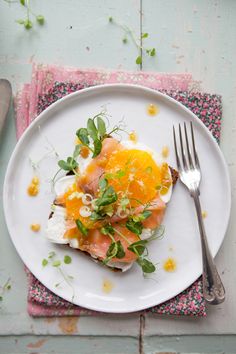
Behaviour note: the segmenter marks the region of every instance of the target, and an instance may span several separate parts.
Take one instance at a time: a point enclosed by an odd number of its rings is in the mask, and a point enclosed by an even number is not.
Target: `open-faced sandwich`
[[[55,197],[47,228],[47,237],[52,243],[67,244],[71,247],[86,253],[96,260],[114,269],[126,271],[136,262],[140,265],[144,273],[150,273],[155,271],[155,266],[148,258],[147,246],[149,242],[160,236],[163,230],[161,226],[167,204],[171,198],[172,188],[178,177],[178,173],[167,165],[156,153],[146,146],[136,141],[134,133],[130,134],[129,139],[125,141],[120,141],[111,135],[120,128],[116,127],[109,133],[102,113],[87,121],[87,128],[81,128],[76,132],[77,140],[74,152],[72,156],[58,162],[60,169],[66,171],[63,177],[57,179],[54,185]]]

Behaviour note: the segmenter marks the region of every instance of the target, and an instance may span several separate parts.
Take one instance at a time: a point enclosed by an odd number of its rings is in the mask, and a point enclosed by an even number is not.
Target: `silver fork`
[[[193,198],[196,210],[201,239],[202,253],[203,277],[203,295],[206,301],[211,304],[221,304],[225,299],[225,290],[209,248],[205,230],[202,215],[200,200],[199,198],[200,194],[199,188],[201,179],[201,173],[199,159],[197,154],[194,136],[193,125],[191,121],[190,125],[191,135],[191,148],[190,146],[186,124],[184,122],[184,132],[185,140],[183,137],[181,125],[179,123],[179,143],[181,154],[180,154],[178,149],[175,129],[173,126],[173,135],[177,166],[178,167],[180,179],[189,191],[192,198]]]

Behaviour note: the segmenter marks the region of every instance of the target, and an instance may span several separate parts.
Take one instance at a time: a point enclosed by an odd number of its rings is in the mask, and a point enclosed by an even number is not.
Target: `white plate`
[[[65,97],[49,107],[31,124],[17,144],[10,160],[5,179],[4,192],[4,207],[7,224],[13,242],[24,263],[45,286],[64,299],[72,301],[72,289],[65,283],[58,287],[54,285],[63,280],[58,270],[53,266],[41,267],[42,259],[47,257],[49,251],[55,250],[60,260],[67,254],[72,256],[72,264],[62,266],[65,273],[73,276],[74,303],[87,308],[100,311],[118,313],[133,312],[159,304],[179,294],[201,275],[201,253],[199,233],[192,199],[182,185],[178,183],[174,190],[171,201],[168,206],[164,222],[166,229],[164,239],[153,242],[150,246],[150,258],[159,265],[157,272],[150,277],[153,279],[144,279],[137,264],[127,273],[114,273],[102,266],[95,263],[89,257],[65,246],[53,245],[43,236],[50,210],[50,205],[54,198],[51,192],[50,180],[57,169],[57,160],[53,154],[43,158],[40,164],[40,194],[34,198],[28,196],[26,190],[34,173],[29,162],[29,157],[38,161],[51,150],[53,145],[61,158],[69,156],[73,150],[76,129],[85,125],[88,118],[98,113],[105,104],[111,117],[110,121],[111,127],[124,118],[128,131],[136,130],[139,140],[159,153],[164,145],[170,146],[169,164],[175,167],[175,162],[172,139],[172,126],[185,121],[194,121],[196,139],[202,170],[201,197],[202,207],[208,214],[205,224],[211,252],[215,256],[223,240],[227,227],[230,211],[230,185],[227,167],[219,147],[207,129],[194,114],[174,100],[158,92],[138,86],[122,85],[106,85],[82,90]],[[169,257],[173,257],[177,263],[177,270],[171,274],[163,271],[162,264]],[[151,102],[160,108],[160,113],[155,116],[147,116],[146,109]],[[104,280],[110,280],[114,286],[109,295],[103,292],[102,285]],[[31,232],[29,225],[34,222],[40,223],[42,228],[39,234]]]

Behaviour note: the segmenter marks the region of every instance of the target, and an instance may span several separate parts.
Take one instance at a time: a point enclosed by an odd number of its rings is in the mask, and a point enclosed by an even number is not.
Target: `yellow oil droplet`
[[[31,183],[35,185],[39,185],[39,178],[36,176],[34,176],[31,182]]]
[[[208,214],[207,211],[202,211],[202,217],[205,218],[206,218]]]
[[[174,272],[176,270],[177,266],[176,262],[173,258],[169,258],[164,262],[163,267],[163,269],[167,272]]]
[[[162,149],[162,153],[161,151],[162,157],[166,159],[169,155],[169,150],[168,146],[164,146]]]
[[[129,140],[135,143],[137,143],[138,139],[137,134],[135,131],[131,131],[133,132],[129,133]]]
[[[160,112],[159,107],[153,104],[149,104],[147,108],[147,113],[152,116],[154,116],[158,114]]]
[[[36,232],[40,231],[41,226],[39,225],[41,224],[31,224],[30,227],[32,231]]]
[[[38,194],[39,190],[39,178],[36,176],[35,175],[32,179],[30,184],[27,189],[28,195],[32,196],[36,196]]]
[[[107,294],[109,294],[112,290],[114,286],[112,282],[110,280],[106,279],[104,279],[102,287],[103,292]]]

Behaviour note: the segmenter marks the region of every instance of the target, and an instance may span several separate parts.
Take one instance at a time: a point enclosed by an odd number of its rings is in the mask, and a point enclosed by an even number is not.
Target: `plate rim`
[[[214,258],[219,251],[225,238],[230,219],[231,205],[232,202],[231,197],[231,186],[229,170],[223,153],[212,134],[204,124],[192,111],[176,100],[166,94],[154,89],[148,88],[140,85],[117,83],[119,84],[106,84],[89,87],[69,94],[61,98],[53,103],[38,115],[29,125],[25,130],[16,144],[9,160],[5,174],[3,186],[3,210],[8,232],[12,242],[17,252],[21,259],[27,266],[34,275],[34,273],[27,264],[27,259],[19,252],[12,235],[10,223],[10,219],[7,212],[7,201],[8,197],[6,192],[9,178],[12,170],[14,159],[18,152],[18,150],[24,142],[28,135],[34,127],[36,125],[47,117],[48,113],[61,105],[77,96],[86,96],[88,92],[98,91],[98,93],[103,90],[110,89],[118,89],[122,90],[125,89],[141,91],[155,95],[168,103],[170,102],[175,106],[183,110],[198,122],[214,145],[223,166],[227,184],[226,187],[228,196],[227,215],[224,227],[224,235],[215,252]],[[137,309],[129,310],[127,309],[114,311],[104,308],[103,309],[83,304],[81,305],[77,303],[75,304],[86,308],[90,310],[99,311],[109,313],[133,313],[147,309],[153,306],[156,306],[164,302],[161,301],[157,303],[140,307]],[[167,301],[179,294],[186,289],[198,279],[202,272],[193,280],[183,289],[168,297],[164,301]],[[72,301],[69,297],[63,296],[64,299],[70,302]],[[55,294],[55,288],[46,286]],[[41,280],[40,280],[43,284],[45,283]]]

